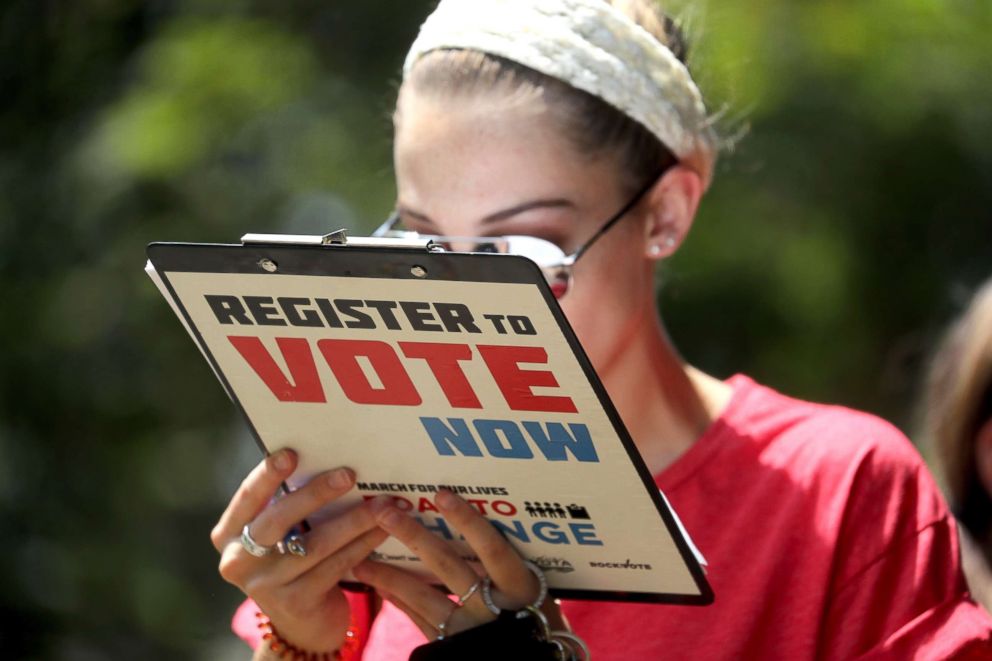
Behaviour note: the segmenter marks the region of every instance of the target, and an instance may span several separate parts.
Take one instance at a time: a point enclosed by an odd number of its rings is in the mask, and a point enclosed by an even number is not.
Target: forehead
[[[548,110],[539,100],[516,101],[491,95],[473,98],[456,97],[442,98],[403,90],[397,108],[394,152],[398,191],[401,203],[429,215],[448,216],[446,207],[455,206],[464,211],[471,209],[481,213],[530,198],[568,195],[574,197],[577,205],[609,190],[612,179],[605,164],[579,153],[562,134]]]

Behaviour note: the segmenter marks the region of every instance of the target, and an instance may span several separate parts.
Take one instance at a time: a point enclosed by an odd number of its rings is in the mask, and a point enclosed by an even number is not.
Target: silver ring
[[[591,657],[590,651],[586,643],[579,636],[567,631],[552,631],[549,639],[555,644],[562,647],[568,648],[569,658],[577,659],[579,661],[588,661]]]
[[[524,560],[525,565],[537,578],[539,582],[539,594],[533,603],[520,612],[524,612],[528,608],[539,609],[548,595],[548,586],[546,577],[539,567],[531,561]],[[499,616],[503,609],[494,604],[491,593],[492,583],[490,576],[486,576],[482,581],[481,590],[481,595],[484,602],[488,609],[495,615]]]
[[[483,579],[478,579],[464,594],[457,598],[457,602],[456,602],[459,607],[464,606],[467,601],[478,591],[483,582]]]
[[[250,554],[256,557],[263,557],[277,550],[277,546],[265,546],[256,542],[251,535],[250,530],[250,522],[243,527],[240,541],[244,549]]]
[[[445,639],[446,635],[446,631],[448,623],[456,610],[460,607],[455,605],[444,620],[437,626],[438,634],[435,640],[440,641]]]

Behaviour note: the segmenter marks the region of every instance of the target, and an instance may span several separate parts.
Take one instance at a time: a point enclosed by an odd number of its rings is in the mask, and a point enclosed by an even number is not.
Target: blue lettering
[[[567,461],[567,450],[579,461],[586,462],[599,462],[598,457],[586,424],[569,424],[572,434],[568,432],[563,424],[555,422],[547,423],[547,434],[539,422],[526,421],[522,423],[537,447],[549,461]]]
[[[535,541],[539,541],[554,545],[565,545],[576,544],[592,546],[604,546],[603,542],[598,538],[594,525],[590,523],[568,523],[567,528],[557,523],[548,521],[530,522],[526,524],[519,520],[490,520],[489,523],[498,531],[505,536],[514,538],[517,542],[528,543]],[[437,519],[439,525],[443,527],[440,531],[450,539],[450,531],[441,519]],[[439,531],[437,527],[426,526],[432,530]]]
[[[569,544],[567,536],[564,532],[560,530],[557,524],[549,522],[537,522],[532,528],[535,536],[543,541],[552,544]]]
[[[516,423],[511,421],[491,420],[476,420],[473,424],[491,456],[499,458],[532,459],[534,455],[529,448],[524,437]]]
[[[503,534],[511,536],[524,543],[529,543],[530,541],[528,536],[521,521],[515,520],[511,521],[512,528],[505,522],[497,520],[491,520],[490,523],[499,531]]]
[[[543,457],[549,461],[566,461],[573,458],[581,462],[600,462],[587,425],[579,423],[564,424],[557,422],[544,423],[533,421],[523,421],[522,427],[513,421],[507,420],[478,419],[473,421],[475,435],[463,418],[453,418],[421,417],[420,421],[439,455],[450,456],[482,457],[486,454],[495,458],[518,459],[533,459],[535,455],[527,440],[526,432]],[[483,442],[481,447],[478,441],[477,436]]]
[[[588,545],[603,546],[603,542],[597,538],[595,529],[592,524],[584,523],[568,523],[577,544],[584,545]]]
[[[448,418],[449,427],[440,418],[421,417],[420,419],[438,453],[443,456],[454,456],[457,451],[464,456],[481,457],[482,453],[463,419],[453,418]]]

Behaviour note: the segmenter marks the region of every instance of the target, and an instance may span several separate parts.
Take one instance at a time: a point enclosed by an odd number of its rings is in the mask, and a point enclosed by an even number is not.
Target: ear
[[[671,256],[679,247],[688,233],[694,219],[704,188],[702,180],[696,172],[685,165],[677,164],[669,169],[649,192],[646,198],[648,205],[647,221],[645,225],[645,252],[650,259],[661,259]]]
[[[978,431],[975,442],[975,464],[978,475],[987,493],[992,495],[992,418],[984,422]]]

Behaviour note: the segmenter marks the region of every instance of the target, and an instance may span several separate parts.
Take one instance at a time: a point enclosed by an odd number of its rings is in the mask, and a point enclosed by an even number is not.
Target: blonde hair
[[[681,29],[673,19],[663,11],[659,4],[650,0],[603,0],[635,22],[651,34],[661,43],[671,50],[680,61],[686,64],[687,48],[685,37]]]
[[[992,530],[992,498],[986,491],[977,472],[975,456],[976,437],[980,428],[992,414],[992,291],[992,280],[989,280],[975,295],[966,311],[950,328],[932,362],[926,392],[924,420],[926,434],[936,453],[938,463],[946,479],[950,500],[959,519],[978,540],[987,541]]]
[[[496,94],[516,99],[539,99],[550,107],[562,133],[581,154],[593,157],[606,155],[614,157],[620,167],[621,185],[630,193],[640,188],[660,171],[678,162],[672,151],[644,126],[598,97],[508,59],[474,50],[456,49],[439,49],[428,53],[419,59],[406,76],[403,86],[424,93],[445,96]],[[666,47],[684,64],[687,53],[686,40],[675,22],[664,14],[657,3],[647,0],[603,0],[636,23]]]

